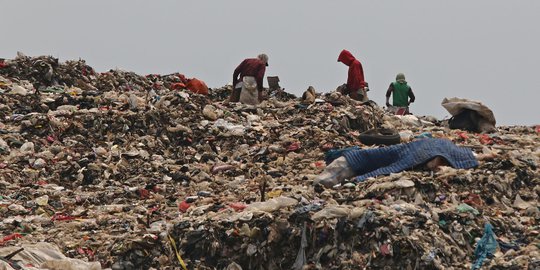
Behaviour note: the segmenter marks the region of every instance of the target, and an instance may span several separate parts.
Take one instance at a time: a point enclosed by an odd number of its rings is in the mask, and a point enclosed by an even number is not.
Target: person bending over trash
[[[263,80],[266,68],[268,65],[268,56],[265,54],[259,54],[257,58],[251,58],[243,60],[238,67],[234,70],[233,77],[233,91],[229,100],[231,102],[240,102],[252,105],[256,105],[262,100]]]
[[[364,74],[362,65],[350,52],[346,50],[342,50],[337,60],[339,62],[341,62],[349,67],[348,72],[348,76],[345,90],[343,94],[347,94],[353,99],[358,101],[365,102],[369,100],[367,96],[367,85],[364,79]]]
[[[350,150],[341,152],[341,154],[333,157],[334,159],[324,170],[314,181],[313,185],[321,184],[328,188],[338,184],[346,179],[353,179],[357,182],[361,182],[370,177],[375,177],[381,175],[388,175],[392,173],[396,173],[423,165],[434,171],[441,166],[450,166],[454,168],[463,169],[473,168],[478,166],[478,160],[491,157],[487,155],[475,156],[471,149],[463,147],[459,147],[449,140],[445,139],[431,138],[424,138],[410,143],[394,145],[382,148],[364,149],[355,148]]]
[[[403,73],[399,73],[396,77],[396,81],[391,83],[386,93],[386,106],[390,107],[391,106],[405,108],[404,114],[409,114],[408,106],[415,101],[415,96],[411,87],[407,83],[405,79],[405,75]],[[391,95],[393,95],[392,105],[388,102]]]

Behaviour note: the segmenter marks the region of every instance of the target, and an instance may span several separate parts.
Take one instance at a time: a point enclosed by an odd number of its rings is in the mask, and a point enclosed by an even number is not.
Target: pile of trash
[[[116,69],[101,73],[97,73],[93,68],[86,64],[86,61],[81,59],[61,62],[56,58],[49,56],[29,57],[19,52],[16,58],[11,60],[3,60],[0,65],[0,75],[15,82],[22,80],[32,85],[32,88],[36,90],[36,93],[46,92],[51,93],[65,93],[71,89],[85,90],[83,94],[92,96],[102,92],[115,91],[128,92],[132,91],[143,92],[148,92],[149,95],[153,95],[155,91],[166,89],[172,90],[179,89],[188,89],[197,93],[208,94],[208,88],[205,83],[195,78],[186,78],[183,74],[175,73],[166,75],[152,74],[142,76],[132,72]],[[26,92],[21,89],[16,89],[15,92],[22,95],[26,95]]]
[[[225,102],[232,89],[228,86],[209,90],[208,96],[173,86],[183,82],[179,74],[142,76],[121,70],[97,73],[82,60],[60,63],[52,57],[20,57],[0,64],[0,256],[0,263],[45,268],[44,261],[25,262],[23,257],[7,256],[19,247],[47,244],[60,253],[56,258],[64,263],[88,263],[87,269],[109,268],[114,269],[276,269],[469,269],[484,266],[494,269],[534,269],[540,267],[539,195],[540,127],[498,127],[497,132],[483,134],[448,129],[448,122],[429,117],[390,115],[373,102],[361,103],[337,93],[319,94],[307,104],[288,95],[279,99],[272,96],[257,106]],[[396,129],[403,143],[425,137],[446,138],[481,153],[493,153],[496,157],[471,170],[458,170],[446,167],[435,173],[417,169],[370,179],[362,183],[348,182],[327,189],[312,183],[325,167],[325,153],[353,146],[370,149],[359,141],[359,134],[374,128]]]

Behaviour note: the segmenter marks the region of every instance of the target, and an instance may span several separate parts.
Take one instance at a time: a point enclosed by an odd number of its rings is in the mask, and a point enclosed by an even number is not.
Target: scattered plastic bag
[[[476,269],[480,269],[485,259],[493,257],[498,246],[497,239],[496,241],[496,236],[493,231],[493,227],[490,223],[486,223],[484,229],[484,233],[482,237],[477,244],[476,248],[474,253],[475,259],[474,263],[471,269],[475,270]]]

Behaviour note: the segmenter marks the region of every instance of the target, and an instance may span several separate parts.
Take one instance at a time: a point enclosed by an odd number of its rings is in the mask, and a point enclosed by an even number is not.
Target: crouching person
[[[263,80],[266,68],[268,65],[268,56],[265,54],[261,54],[256,58],[251,58],[243,60],[240,64],[234,71],[233,76],[233,91],[229,100],[231,102],[241,102],[246,104],[255,105],[262,101],[263,95]]]

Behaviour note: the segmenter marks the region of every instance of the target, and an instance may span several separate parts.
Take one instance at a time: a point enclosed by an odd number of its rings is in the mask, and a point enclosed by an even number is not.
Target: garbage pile
[[[86,90],[84,95],[95,95],[95,91],[101,93],[111,91],[145,91],[151,94],[158,90],[167,89],[171,90],[180,89],[189,89],[195,92],[201,92],[201,81],[195,78],[188,79],[183,74],[175,73],[166,75],[152,74],[142,76],[135,73],[118,69],[112,69],[106,72],[98,73],[82,59],[63,62],[59,62],[59,59],[49,56],[29,57],[19,52],[15,59],[8,60],[4,60],[0,66],[0,75],[16,82],[23,80],[31,84],[37,93],[46,92],[63,93],[73,88],[82,90]],[[209,89],[204,89],[205,95]],[[206,87],[203,81],[202,86]],[[26,94],[22,92],[19,94]]]
[[[373,102],[359,103],[336,92],[320,95],[311,104],[303,104],[297,99],[267,99],[257,106],[225,102],[231,87],[211,89],[207,96],[171,86],[182,81],[178,75],[156,75],[142,76],[126,71],[95,72],[82,61],[59,63],[48,58],[21,56],[0,66],[0,250],[0,261],[5,261],[1,248],[46,242],[56,247],[67,257],[100,264],[102,268],[124,269],[333,269],[469,269],[480,266],[495,269],[534,269],[540,267],[539,186],[540,130],[534,127],[499,127],[496,133],[481,134],[449,129],[448,123],[429,117],[388,115]],[[471,170],[457,170],[447,167],[436,173],[415,169],[358,183],[350,182],[330,188],[312,185],[313,180],[325,167],[325,152],[352,146],[367,147],[358,140],[360,133],[373,128],[397,129],[403,143],[425,137],[448,138],[457,144],[470,147],[478,153],[491,153],[496,157]]]

